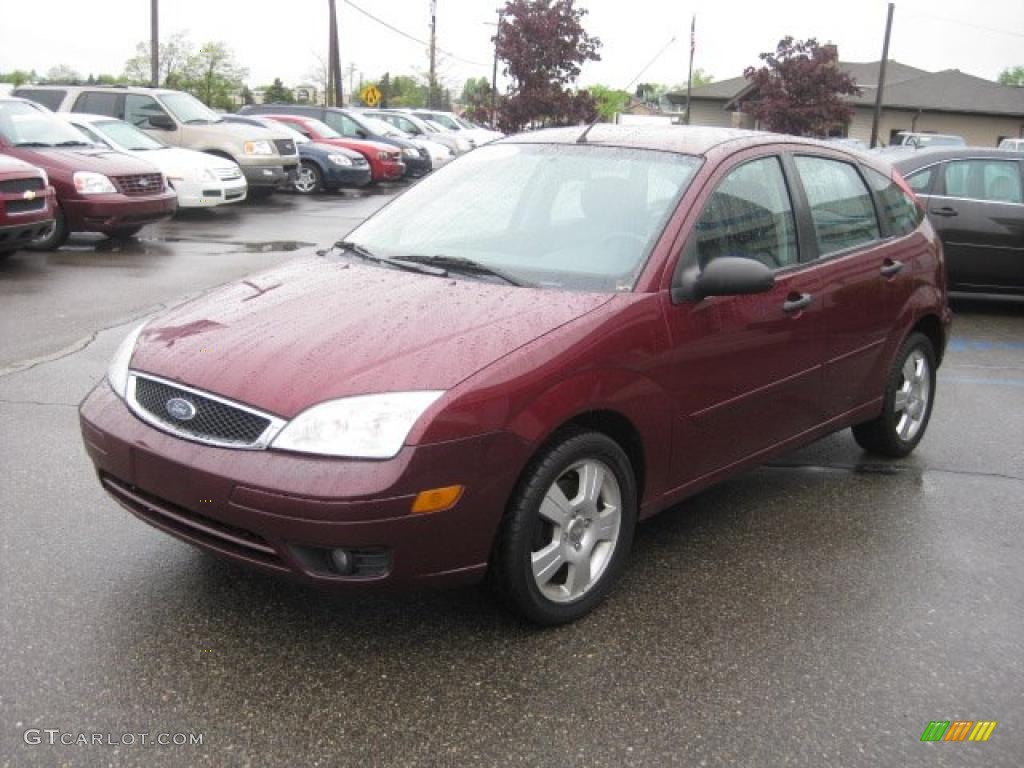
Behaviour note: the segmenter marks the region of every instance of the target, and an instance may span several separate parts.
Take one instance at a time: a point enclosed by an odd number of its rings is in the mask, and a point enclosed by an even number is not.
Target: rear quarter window
[[[46,107],[54,111],[58,111],[60,106],[63,101],[67,91],[62,89],[58,90],[44,89],[21,88],[14,90],[13,95],[33,101]]]
[[[908,234],[916,229],[924,215],[913,199],[891,179],[880,173],[869,168],[864,168],[864,172],[869,184],[875,192],[881,205],[881,215],[890,234],[897,237]]]
[[[121,117],[118,101],[121,94],[108,92],[83,92],[76,100],[71,111],[82,113],[106,115],[112,117]]]

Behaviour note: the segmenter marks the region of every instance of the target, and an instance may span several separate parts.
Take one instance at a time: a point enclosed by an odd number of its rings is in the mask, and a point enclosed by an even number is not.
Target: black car
[[[388,124],[369,118],[347,109],[309,105],[287,104],[263,104],[259,105],[247,105],[239,110],[239,114],[246,115],[274,114],[312,117],[320,120],[345,137],[375,141],[395,146],[401,149],[403,162],[406,166],[406,175],[413,177],[423,176],[432,170],[432,163],[428,152],[407,139],[400,136],[398,131]]]
[[[956,291],[1024,294],[1024,153],[982,148],[957,147],[919,150],[893,162],[893,166],[903,175],[925,206],[930,220],[943,242],[950,289]]]
[[[371,183],[372,173],[368,161],[360,153],[341,147],[311,141],[286,125],[259,116],[230,114],[222,116],[225,121],[241,124],[254,125],[295,133],[295,142],[300,158],[300,167],[293,178],[292,187],[301,194],[311,194],[321,191],[334,191],[342,187],[361,187]]]

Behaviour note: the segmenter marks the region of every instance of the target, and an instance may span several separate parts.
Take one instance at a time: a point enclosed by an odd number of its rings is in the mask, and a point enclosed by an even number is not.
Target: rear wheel
[[[906,340],[897,354],[887,381],[882,412],[877,418],[853,427],[853,434],[859,445],[866,450],[883,455],[898,458],[903,457],[911,453],[923,437],[929,421],[935,397],[935,352],[930,338],[920,333],[912,333]]]
[[[68,240],[69,233],[67,229],[66,220],[61,207],[57,205],[54,212],[54,226],[48,234],[33,241],[25,247],[33,250],[56,250]]]
[[[301,194],[312,194],[321,191],[322,187],[322,175],[319,168],[313,163],[303,160],[293,182],[294,189]]]
[[[574,430],[544,450],[532,463],[520,483],[503,526],[491,572],[498,585],[523,615],[541,625],[555,625],[573,621],[591,611],[607,595],[624,566],[632,541],[637,515],[634,473],[628,459],[618,444],[602,433]]]

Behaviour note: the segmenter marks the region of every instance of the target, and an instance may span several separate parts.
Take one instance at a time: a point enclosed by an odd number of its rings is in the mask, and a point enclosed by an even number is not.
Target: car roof
[[[14,90],[27,89],[56,91],[54,90],[73,91],[95,90],[102,91],[106,90],[118,92],[141,92],[149,94],[171,94],[185,92],[176,89],[160,88],[154,88],[146,86],[139,86],[124,84],[90,84],[86,83],[66,84],[38,84],[26,83],[19,86]]]
[[[730,143],[736,143],[742,146],[782,143],[827,148],[831,150],[840,149],[837,145],[798,137],[767,132],[715,127],[595,124],[586,134],[585,144],[668,151],[682,154],[702,156],[719,146]],[[584,125],[567,128],[555,128],[523,133],[500,140],[500,143],[531,143],[576,144],[585,129]]]
[[[890,160],[893,166],[902,172],[906,172],[926,167],[946,160],[967,159],[985,159],[989,158],[1006,160],[1011,159],[1024,160],[1024,152],[1004,150],[985,147],[936,147],[920,149],[899,158]]]
[[[125,122],[118,118],[105,115],[86,113],[71,112],[67,113],[58,113],[58,116],[68,121],[72,122],[77,119],[87,123],[112,122]]]

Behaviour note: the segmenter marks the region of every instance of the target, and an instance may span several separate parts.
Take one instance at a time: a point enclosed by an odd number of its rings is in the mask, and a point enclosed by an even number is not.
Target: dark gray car
[[[950,290],[959,291],[1024,294],[1024,153],[982,148],[959,147],[920,150],[893,163],[925,205],[928,216],[944,245]]]

